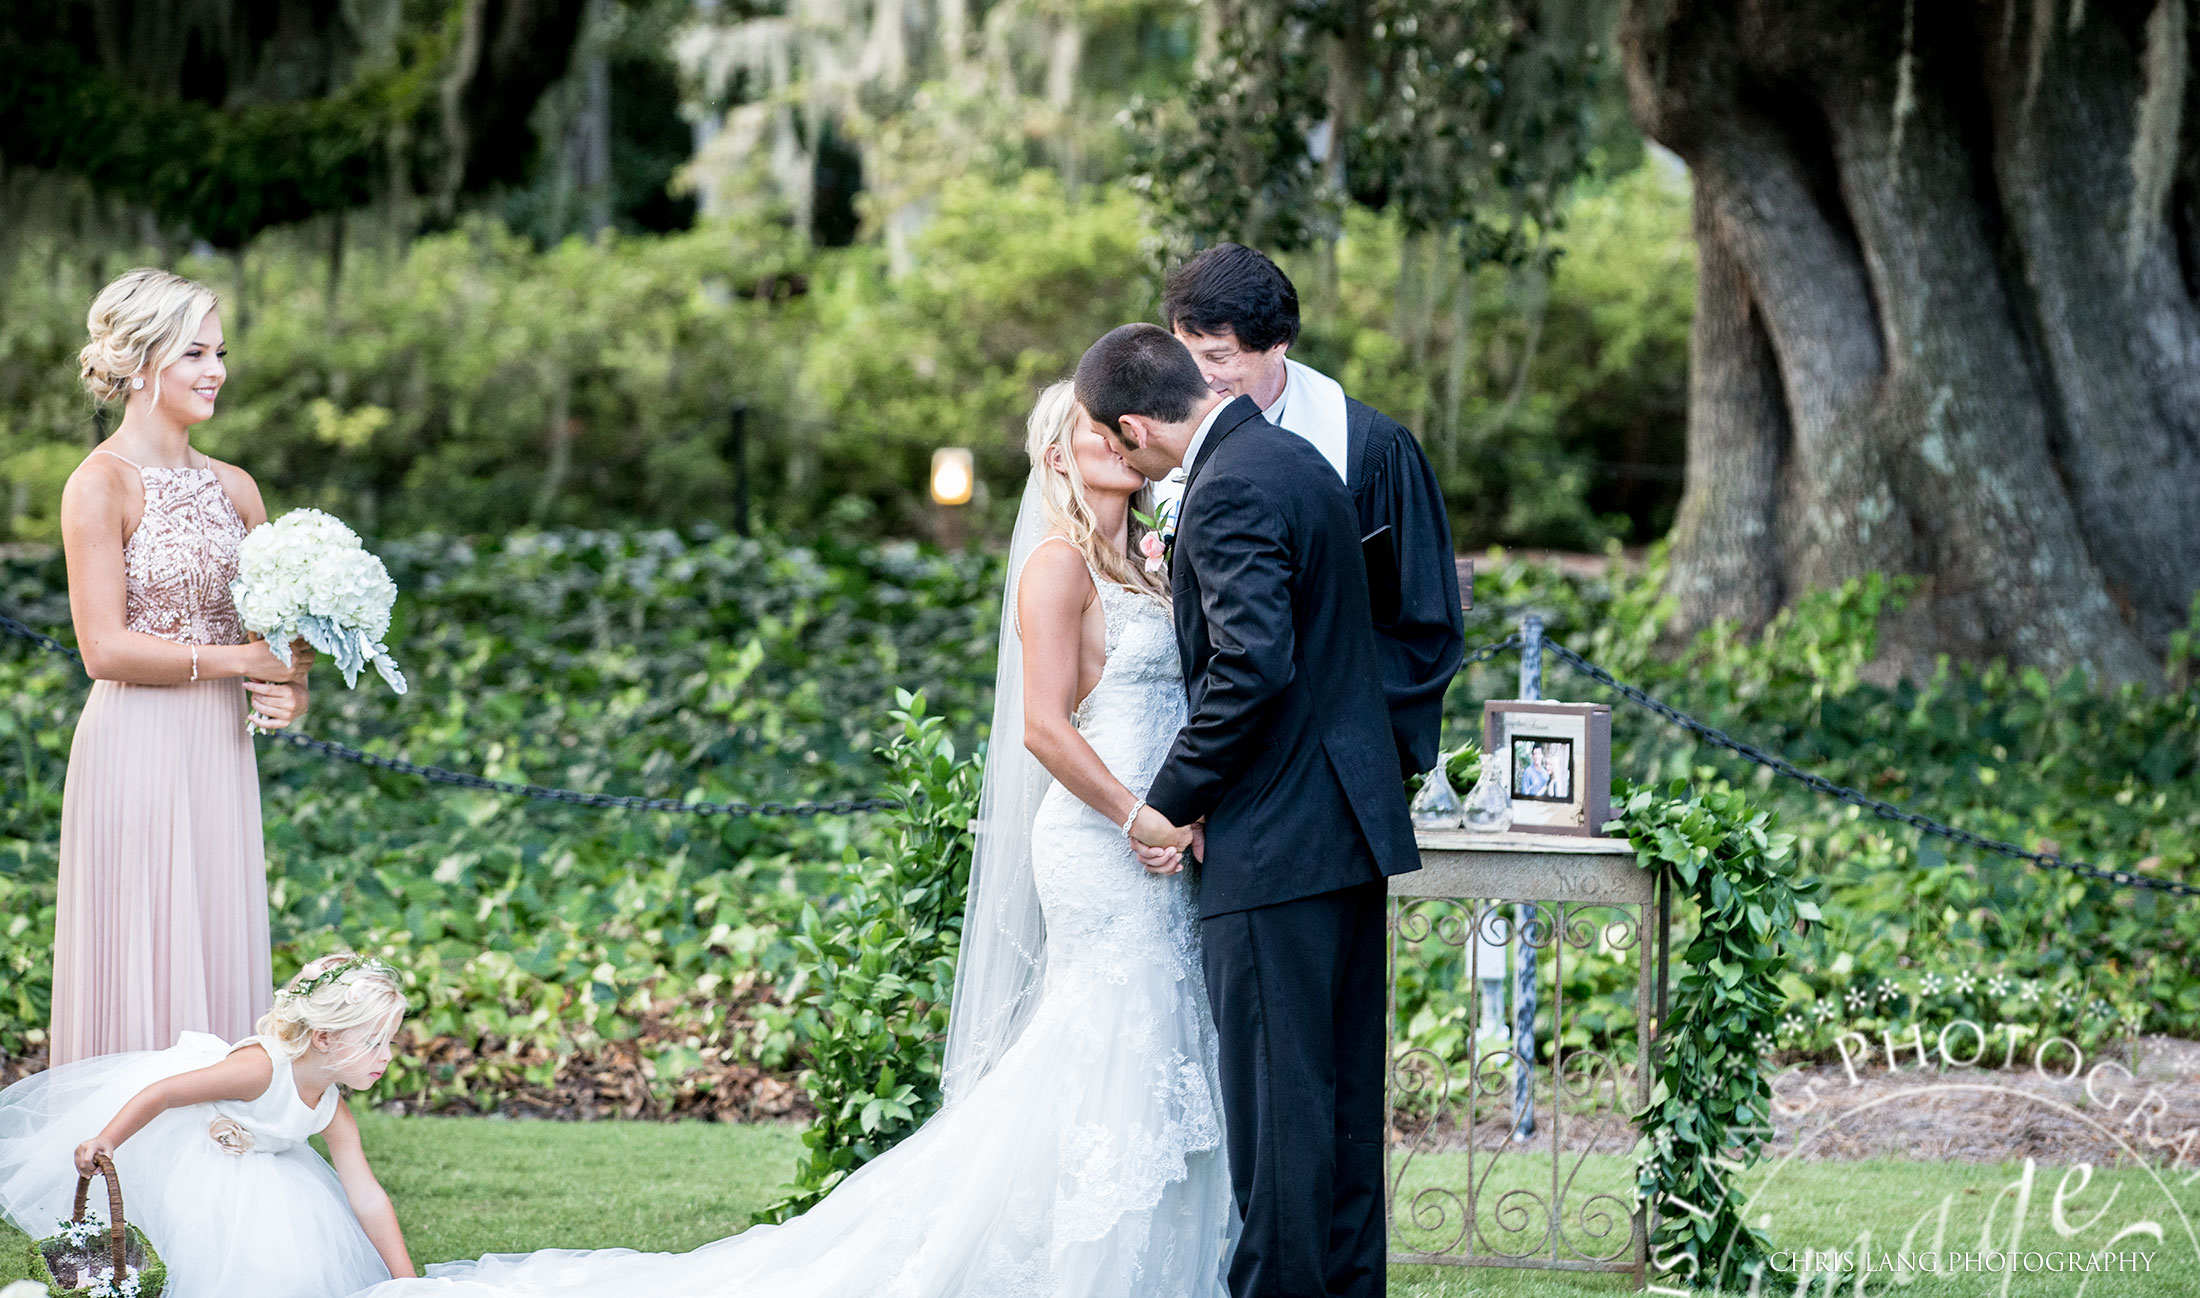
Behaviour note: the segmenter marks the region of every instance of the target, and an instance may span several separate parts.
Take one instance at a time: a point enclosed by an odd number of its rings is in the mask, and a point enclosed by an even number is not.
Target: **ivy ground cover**
[[[847,904],[847,864],[890,843],[881,818],[720,820],[588,811],[435,787],[270,745],[261,750],[276,935],[283,963],[341,943],[375,946],[416,974],[416,1038],[388,1093],[410,1109],[738,1117],[800,1110],[789,1083],[809,1060],[802,908],[829,919]],[[999,565],[987,556],[671,532],[544,531],[482,546],[433,536],[380,544],[405,594],[393,642],[417,668],[414,693],[317,691],[311,731],[417,761],[580,789],[757,800],[876,793],[889,777],[874,749],[894,733],[893,689],[918,687],[968,760],[989,701]],[[1869,680],[1876,623],[1899,593],[1873,583],[1813,596],[1758,638],[1715,632],[1685,646],[1663,644],[1656,561],[1583,579],[1486,557],[1469,643],[1498,639],[1532,608],[1560,641],[1692,713],[1842,782],[1967,827],[2116,866],[2189,877],[2200,837],[2200,699],[2181,660],[2161,690],[2102,694],[2081,681],[1947,667],[1925,682],[1885,687]],[[1645,785],[1736,786],[1791,834],[1797,879],[1815,881],[1822,918],[1797,940],[1767,1056],[1832,1058],[1839,1037],[1957,1013],[2098,1042],[2133,1030],[2200,1035],[2200,908],[1942,846],[1800,789],[1620,703],[1615,710],[1615,772]],[[84,679],[73,666],[10,639],[0,649],[0,1010],[0,1067],[34,1067],[42,1052],[60,785]],[[31,557],[0,563],[0,607],[37,626],[67,625],[59,562]],[[1584,965],[1566,992],[1590,1035],[1631,1035],[1634,1012],[1610,971]],[[1482,700],[1517,692],[1508,655],[1465,672],[1452,692],[1453,741],[1472,736]],[[1601,697],[1551,663],[1548,697]]]

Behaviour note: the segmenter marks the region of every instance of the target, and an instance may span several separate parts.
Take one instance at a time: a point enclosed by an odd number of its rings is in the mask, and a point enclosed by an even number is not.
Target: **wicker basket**
[[[50,1298],[81,1298],[99,1280],[125,1277],[134,1271],[139,1284],[136,1298],[158,1298],[165,1287],[166,1268],[142,1233],[126,1222],[118,1175],[108,1156],[98,1155],[94,1172],[106,1183],[109,1203],[109,1228],[105,1240],[86,1246],[71,1245],[64,1235],[40,1241],[36,1247],[36,1264],[46,1273],[33,1278],[45,1281]],[[80,1175],[71,1222],[85,1222],[91,1177]]]

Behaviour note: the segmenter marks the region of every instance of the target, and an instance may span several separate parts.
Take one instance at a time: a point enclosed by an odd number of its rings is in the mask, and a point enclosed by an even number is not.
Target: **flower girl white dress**
[[[142,1231],[169,1268],[167,1298],[336,1298],[390,1277],[389,1272],[357,1219],[333,1170],[306,1141],[329,1125],[342,1098],[332,1085],[313,1108],[303,1103],[288,1059],[273,1049],[269,1088],[256,1100],[183,1106],[158,1115],[114,1153],[127,1219]],[[33,1238],[51,1237],[72,1209],[77,1176],[72,1156],[77,1145],[99,1133],[127,1101],[152,1082],[214,1064],[258,1038],[231,1045],[209,1034],[184,1032],[172,1049],[98,1056],[35,1074],[0,1093],[0,1211]],[[106,1196],[95,1186],[89,1203],[104,1206]]]
[[[1045,927],[1045,976],[1031,1018],[997,1063],[906,1140],[851,1175],[804,1216],[677,1254],[556,1250],[429,1267],[429,1279],[391,1281],[361,1298],[705,1298],[1227,1298],[1226,1265],[1237,1225],[1223,1140],[1216,1034],[1208,1005],[1189,875],[1149,876],[1135,860],[1123,831],[1056,784],[1046,790],[1031,828],[1031,865]],[[1109,650],[1102,677],[1073,720],[1095,751],[1129,789],[1146,789],[1188,711],[1169,614],[1159,602],[1111,584],[1096,572]]]

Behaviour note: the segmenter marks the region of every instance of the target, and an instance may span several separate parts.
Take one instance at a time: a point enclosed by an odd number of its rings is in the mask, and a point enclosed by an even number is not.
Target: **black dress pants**
[[[1220,1070],[1234,1195],[1245,1226],[1228,1274],[1232,1298],[1383,1298],[1386,1283],[1383,1160],[1387,884],[1377,881],[1282,904],[1216,916],[1203,921],[1204,967],[1220,1043]]]

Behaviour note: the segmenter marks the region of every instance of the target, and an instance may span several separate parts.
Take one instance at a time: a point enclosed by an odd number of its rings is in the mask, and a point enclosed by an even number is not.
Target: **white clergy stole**
[[[1322,373],[1287,357],[1285,361],[1287,373],[1286,389],[1275,406],[1264,412],[1269,421],[1301,436],[1321,452],[1348,485],[1347,448],[1348,444],[1346,396],[1340,384]]]

